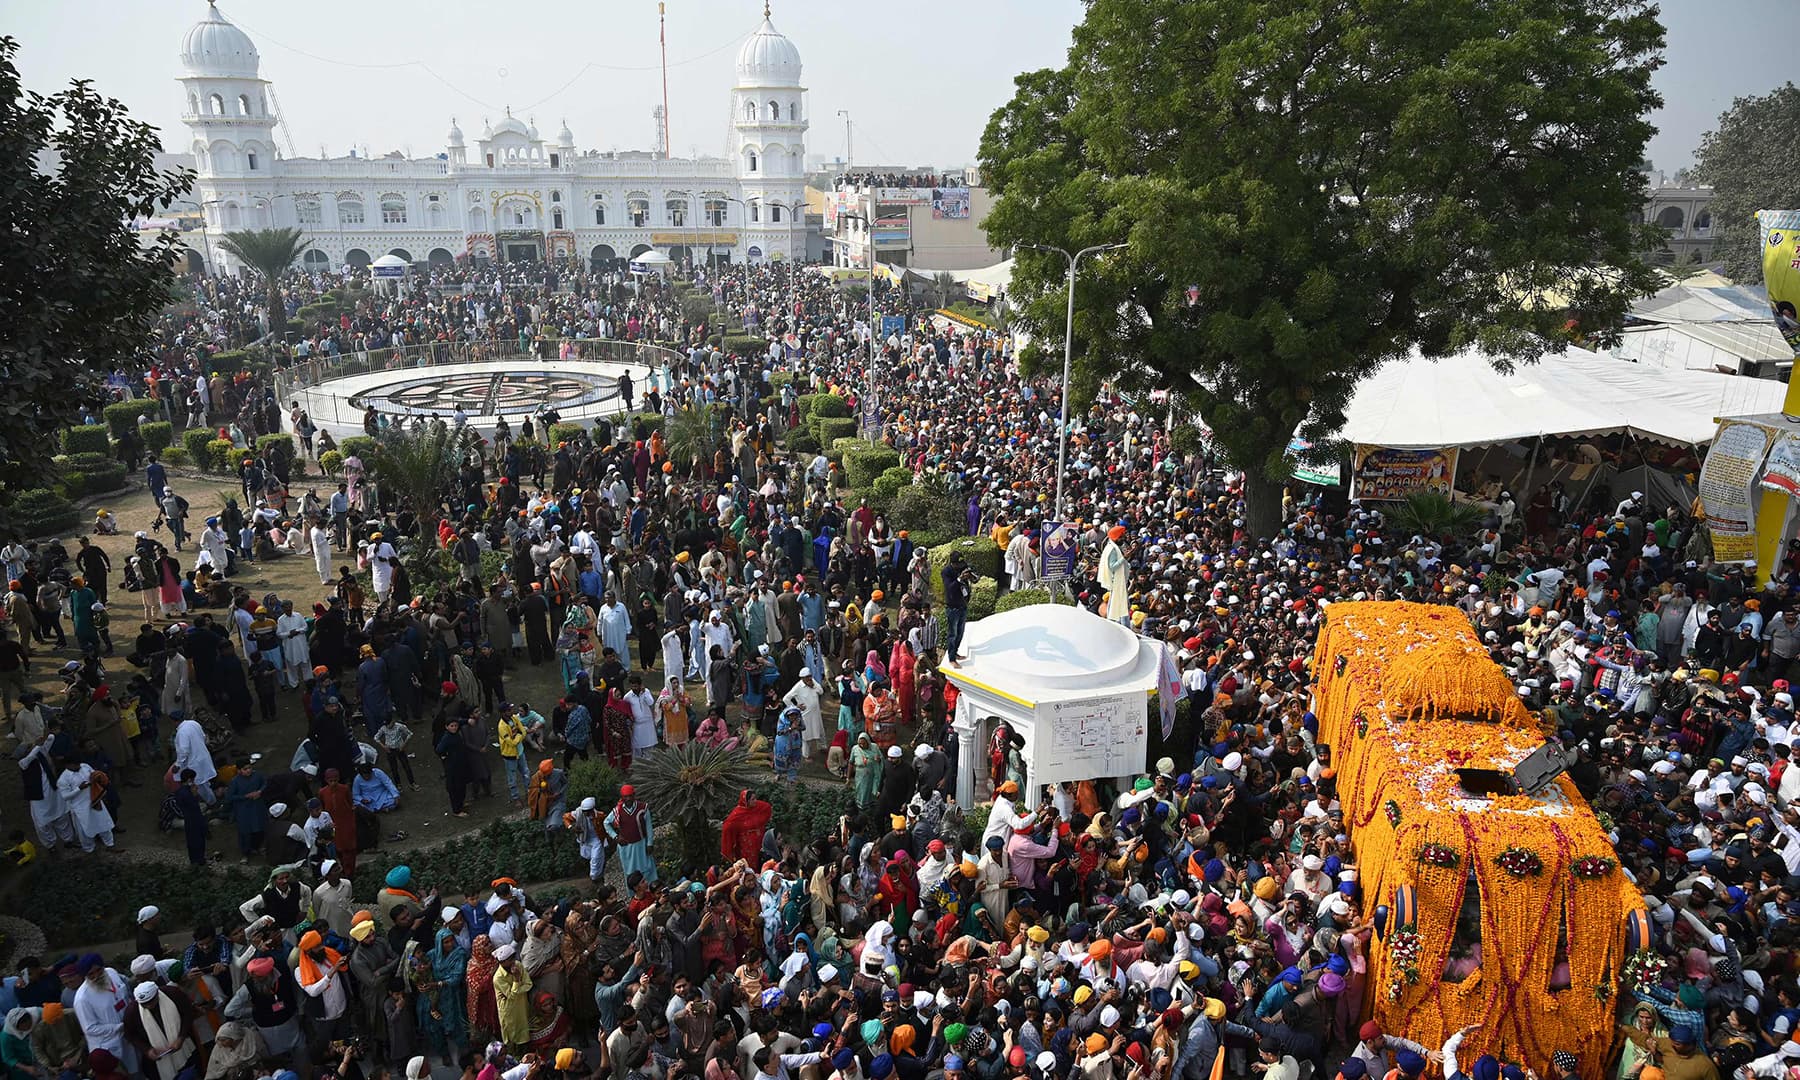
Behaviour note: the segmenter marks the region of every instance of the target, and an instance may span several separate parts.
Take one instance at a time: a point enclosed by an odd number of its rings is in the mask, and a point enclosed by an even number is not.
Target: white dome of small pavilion
[[[464,145],[464,135],[462,130],[453,118],[447,137],[447,145],[454,147],[459,147]]]
[[[187,74],[203,76],[257,78],[259,68],[259,53],[248,35],[227,20],[209,0],[206,16],[190,28],[183,40],[182,62]]]
[[[801,58],[797,47],[774,27],[766,13],[762,24],[742,45],[736,61],[737,83],[739,87],[799,86],[802,69]]]

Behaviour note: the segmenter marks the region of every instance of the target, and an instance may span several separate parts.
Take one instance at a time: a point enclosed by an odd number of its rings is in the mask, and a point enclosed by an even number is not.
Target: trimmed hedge
[[[890,503],[904,487],[910,486],[913,482],[914,476],[913,471],[903,465],[896,465],[885,470],[874,480],[873,489],[885,503]]]
[[[373,437],[362,435],[347,437],[338,441],[339,448],[345,458],[354,456],[360,458],[367,467],[378,446],[378,441]]]
[[[160,460],[168,467],[186,467],[192,463],[191,457],[185,447],[175,446],[170,446],[159,452]]]
[[[79,511],[70,501],[51,488],[23,489],[6,510],[6,521],[11,535],[28,539],[47,538],[68,532],[74,528],[80,517]]]
[[[64,430],[61,441],[63,452],[71,454],[85,452],[107,455],[111,453],[111,447],[108,428],[105,424],[75,426]]]
[[[125,486],[126,474],[124,464],[105,460],[104,462],[65,466],[61,474],[58,487],[66,497],[73,500],[117,491]]]
[[[634,433],[634,438],[647,439],[652,433],[663,431],[665,417],[660,413],[643,412],[632,415],[632,429]]]
[[[213,374],[228,376],[236,374],[251,358],[251,354],[245,350],[225,350],[213,354],[207,358],[204,365],[209,376]]]
[[[809,430],[802,428],[794,428],[787,433],[784,440],[786,448],[792,453],[817,454],[821,448],[821,444],[818,438]]]
[[[213,431],[203,427],[184,430],[182,434],[182,444],[191,463],[204,470],[211,470],[211,458],[208,446],[213,440]]]
[[[800,416],[803,420],[813,417],[841,418],[851,416],[847,400],[841,395],[825,393],[799,395],[796,402]]]
[[[873,486],[877,478],[890,469],[900,467],[900,454],[886,445],[870,444],[867,449],[858,448],[846,452],[844,461],[848,479],[853,487],[862,488]],[[822,425],[834,421],[822,421]],[[855,421],[836,421],[851,423]]]
[[[320,455],[319,461],[322,469],[327,475],[335,477],[340,473],[345,455],[339,450],[330,450]]]
[[[237,449],[231,439],[212,439],[206,445],[207,459],[209,471],[228,473],[234,473],[237,460]]]
[[[135,398],[110,404],[102,409],[106,425],[114,438],[122,438],[135,427],[138,416],[160,416],[162,412],[158,403],[146,398]]]
[[[783,386],[795,380],[795,374],[791,371],[774,371],[770,377],[771,386],[777,391]]]
[[[997,579],[1002,566],[1003,552],[989,536],[962,538],[931,548],[928,557],[928,586],[931,597],[937,603],[943,603],[942,571],[947,565],[953,551],[961,551],[965,563],[983,577]],[[974,617],[972,597],[970,618]]]
[[[727,334],[722,337],[721,347],[727,353],[742,356],[747,356],[766,353],[768,348],[768,339],[759,335],[747,334]]]
[[[810,426],[822,445],[832,444],[841,438],[855,437],[859,423],[853,418],[813,417]]]
[[[160,451],[169,447],[173,440],[173,425],[166,421],[152,421],[139,426],[139,431],[143,438],[147,449],[153,451]]]
[[[557,444],[567,442],[572,444],[588,433],[589,429],[581,423],[558,423],[551,426],[547,434],[549,448],[553,454]]]
[[[291,434],[280,432],[259,436],[256,441],[256,448],[259,453],[272,447],[278,458],[283,458],[288,466],[292,466],[297,449]]]

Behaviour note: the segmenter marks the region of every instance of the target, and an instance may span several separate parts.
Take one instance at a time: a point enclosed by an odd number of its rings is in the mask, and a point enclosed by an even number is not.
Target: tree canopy
[[[1758,210],[1800,209],[1800,145],[1793,136],[1800,128],[1800,88],[1789,82],[1766,95],[1738,98],[1720,117],[1716,129],[1704,134],[1691,178],[1714,188],[1715,196],[1709,208],[1717,245],[1713,258],[1724,264],[1724,274],[1748,285],[1763,281],[1760,232],[1754,216]]]
[[[270,228],[268,229],[230,232],[221,239],[221,246],[251,267],[263,278],[267,291],[271,333],[278,337],[284,332],[286,324],[286,308],[279,280],[310,244],[299,229],[291,228]]]
[[[19,45],[11,37],[0,37],[0,369],[6,373],[6,394],[0,397],[0,494],[31,486],[45,474],[58,441],[53,434],[77,420],[79,407],[114,364],[128,359],[139,349],[158,312],[170,301],[175,280],[171,268],[180,241],[171,231],[144,245],[132,221],[155,214],[160,204],[189,190],[190,172],[158,173],[154,161],[161,144],[154,128],[130,118],[122,103],[99,96],[85,80],[49,96],[24,90],[14,60]]]
[[[1658,96],[1649,83],[1664,39],[1652,5],[1631,0],[1094,0],[1074,34],[1068,67],[1021,74],[1014,98],[992,115],[981,144],[985,179],[999,197],[984,224],[994,244],[1017,247],[1012,289],[1024,326],[1047,350],[1061,347],[1064,260],[1019,246],[1129,242],[1129,248],[1083,262],[1077,288],[1077,397],[1104,379],[1185,392],[1228,459],[1248,472],[1251,525],[1262,536],[1276,527],[1290,436],[1328,440],[1360,378],[1416,348],[1439,357],[1477,343],[1517,363],[1561,347],[1571,316],[1589,333],[1616,327],[1630,298],[1654,288],[1643,250],[1641,160]],[[1572,313],[1534,301],[1554,288],[1572,296]]]

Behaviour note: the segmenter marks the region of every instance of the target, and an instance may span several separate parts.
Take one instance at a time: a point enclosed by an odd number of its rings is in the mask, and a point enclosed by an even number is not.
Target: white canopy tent
[[[1767,296],[1761,288],[1693,282],[1677,283],[1635,303],[1620,343],[1610,351],[1616,358],[1658,367],[1770,376],[1792,364],[1793,354],[1772,319]]]
[[[958,666],[945,663],[938,669],[960,689],[953,723],[959,739],[957,799],[965,807],[976,802],[977,747],[985,744],[997,721],[1004,720],[1022,738],[1027,777],[1024,804],[1035,808],[1042,785],[1106,776],[1130,778],[1145,771],[1147,751],[1147,698],[1156,685],[1160,655],[1158,647],[1125,627],[1075,606],[1042,604],[1013,609],[968,625],[963,644],[968,656]]]
[[[637,274],[657,274],[666,275],[673,268],[673,263],[669,256],[653,248],[631,258],[629,266],[630,272]]]
[[[1571,346],[1565,354],[1518,366],[1508,375],[1495,370],[1489,356],[1474,349],[1436,362],[1418,355],[1385,365],[1356,388],[1340,437],[1351,444],[1397,448],[1477,447],[1552,436],[1629,434],[1674,445],[1697,446],[1711,441],[1719,416],[1780,412],[1786,385],[1768,380],[1626,363]]]

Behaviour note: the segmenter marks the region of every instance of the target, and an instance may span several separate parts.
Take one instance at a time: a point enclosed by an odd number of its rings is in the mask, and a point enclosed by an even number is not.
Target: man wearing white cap
[[[334,859],[327,859],[320,865],[321,883],[313,889],[314,910],[316,917],[326,922],[339,937],[348,938],[354,911],[351,881],[343,876],[340,863]]]
[[[508,942],[496,948],[493,955],[498,965],[493,975],[493,986],[499,1020],[501,1042],[514,1051],[521,1050],[529,1040],[529,999],[533,980],[518,959],[516,943]]]
[[[574,831],[578,842],[578,851],[588,864],[590,880],[598,885],[604,873],[606,858],[605,844],[595,816],[597,805],[596,798],[586,797],[568,818],[567,827]]]
[[[124,1012],[124,1035],[152,1067],[146,1074],[160,1080],[174,1080],[187,1066],[197,1050],[189,1034],[195,1019],[194,1007],[185,994],[174,988],[162,988],[154,981],[144,981],[135,986],[132,992],[133,1002]]]
[[[799,679],[783,698],[784,705],[800,709],[803,723],[803,735],[802,756],[808,760],[813,759],[824,739],[820,704],[821,690],[810,668],[802,667],[799,671]]]

